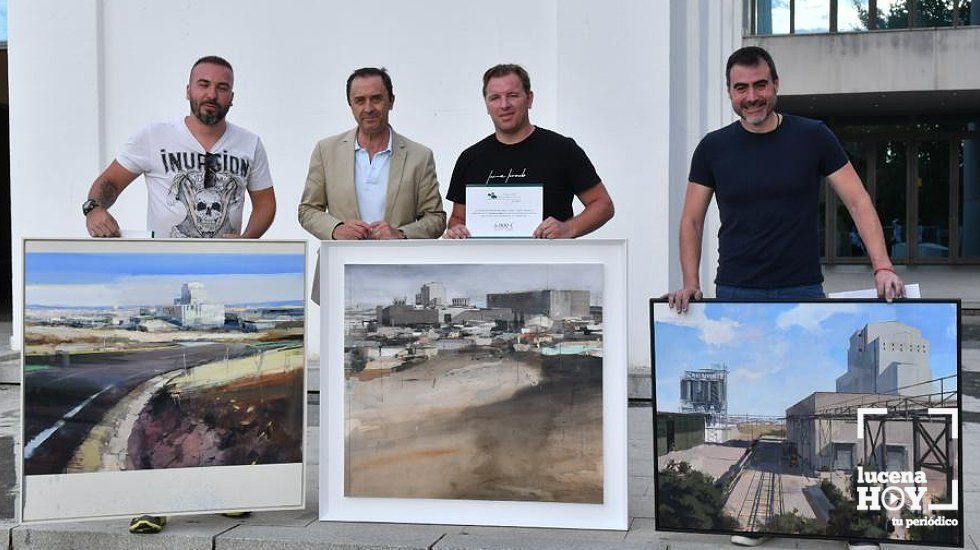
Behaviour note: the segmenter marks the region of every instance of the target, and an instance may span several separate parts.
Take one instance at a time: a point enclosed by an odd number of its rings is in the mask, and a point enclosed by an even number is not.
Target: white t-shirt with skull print
[[[196,140],[182,118],[171,122],[151,123],[129,139],[115,160],[128,171],[144,175],[148,194],[147,228],[156,238],[209,238],[241,233],[245,190],[261,190],[272,186],[267,157],[260,137],[228,122],[223,135],[209,152]]]

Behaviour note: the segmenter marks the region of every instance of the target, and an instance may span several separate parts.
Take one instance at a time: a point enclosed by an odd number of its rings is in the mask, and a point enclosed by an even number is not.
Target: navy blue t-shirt
[[[712,188],[717,199],[721,224],[719,231],[719,263],[716,284],[757,288],[772,288],[822,283],[823,279],[819,263],[818,202],[821,179],[846,165],[848,158],[838,140],[822,122],[784,114],[783,120],[775,130],[762,134],[754,134],[744,129],[739,121],[708,134],[701,140],[692,157],[689,181]]]

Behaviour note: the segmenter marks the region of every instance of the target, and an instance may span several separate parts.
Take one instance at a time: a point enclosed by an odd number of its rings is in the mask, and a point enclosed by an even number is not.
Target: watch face
[[[94,199],[88,199],[83,203],[82,208],[83,215],[86,215],[99,205],[99,203]]]

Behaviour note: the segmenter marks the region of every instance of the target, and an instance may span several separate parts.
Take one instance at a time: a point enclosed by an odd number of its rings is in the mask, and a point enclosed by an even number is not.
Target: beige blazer
[[[390,163],[384,220],[394,228],[401,230],[409,238],[439,238],[446,229],[446,217],[437,179],[433,155],[430,149],[392,131],[392,155]],[[322,240],[331,240],[334,227],[349,219],[361,219],[354,184],[354,151],[355,129],[317,142],[311,157],[307,179],[298,212],[300,224],[309,232]]]
[[[407,238],[439,238],[446,229],[446,217],[437,179],[433,155],[430,149],[408,139],[392,130],[392,156],[390,161],[384,220],[393,227],[402,231]],[[303,228],[321,240],[331,240],[334,228],[348,219],[361,219],[354,184],[354,144],[357,128],[322,140],[316,144],[312,153],[305,187],[298,209],[299,221]],[[319,262],[318,258],[313,283],[312,300],[319,305]]]

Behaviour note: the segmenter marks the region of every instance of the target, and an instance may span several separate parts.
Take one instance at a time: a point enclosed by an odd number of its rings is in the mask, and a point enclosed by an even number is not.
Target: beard
[[[775,98],[771,101],[766,101],[760,104],[758,103],[750,105],[740,105],[735,108],[736,114],[744,121],[752,125],[759,125],[765,122],[775,110]],[[760,107],[759,106],[763,107],[762,111],[756,114],[750,115],[745,114],[748,108]]]
[[[192,100],[190,102],[192,112],[197,119],[204,124],[210,126],[217,124],[224,119],[230,106],[222,107],[219,103],[215,102],[202,103]],[[205,112],[201,110],[202,105],[210,105],[214,108],[212,112]]]

